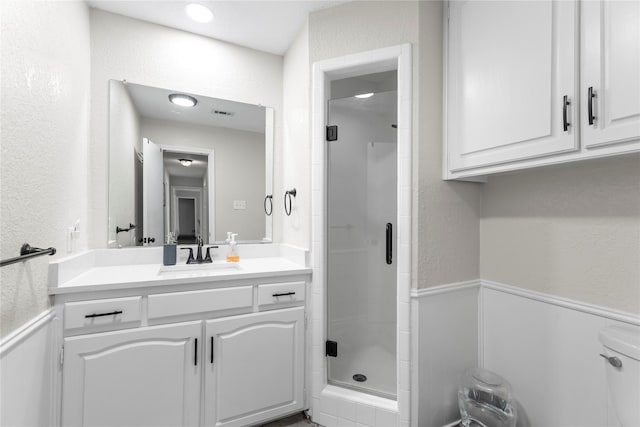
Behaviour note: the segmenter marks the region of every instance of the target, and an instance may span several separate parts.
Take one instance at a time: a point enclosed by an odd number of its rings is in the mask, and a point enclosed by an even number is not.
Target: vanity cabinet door
[[[205,394],[205,426],[246,426],[303,409],[304,403],[304,307],[298,307],[207,321],[206,327]]]
[[[177,324],[72,337],[64,340],[62,425],[66,427],[73,426],[199,426],[202,350],[200,345],[202,321]]]
[[[585,146],[589,149],[640,139],[640,1],[600,1],[585,1],[581,3],[581,15],[582,19],[581,32],[582,73],[581,86],[582,108],[582,137]]]
[[[484,167],[578,150],[576,57],[577,39],[577,10],[575,1],[449,1],[448,6],[448,23],[446,53],[446,139],[445,150],[446,178],[455,178],[456,174]]]

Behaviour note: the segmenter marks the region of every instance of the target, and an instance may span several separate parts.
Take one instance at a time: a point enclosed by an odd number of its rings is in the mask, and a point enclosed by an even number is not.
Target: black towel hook
[[[287,216],[290,216],[292,211],[292,201],[291,196],[296,197],[297,193],[296,189],[294,188],[291,190],[289,190],[285,192],[284,200],[284,204],[285,212]],[[288,208],[287,206],[288,203]]]
[[[270,195],[266,195],[264,201],[263,205],[265,213],[267,216],[271,216],[273,209],[273,196],[272,194]],[[269,209],[267,209],[267,201],[269,201]]]

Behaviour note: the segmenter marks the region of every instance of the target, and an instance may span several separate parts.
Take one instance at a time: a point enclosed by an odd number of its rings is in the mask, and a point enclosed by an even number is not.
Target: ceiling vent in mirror
[[[236,114],[233,112],[215,109],[212,109],[211,112],[212,114],[217,115],[232,117]]]
[[[184,107],[194,107],[197,103],[197,99],[189,95],[183,94],[172,94],[168,96],[170,101],[171,102],[176,105]]]

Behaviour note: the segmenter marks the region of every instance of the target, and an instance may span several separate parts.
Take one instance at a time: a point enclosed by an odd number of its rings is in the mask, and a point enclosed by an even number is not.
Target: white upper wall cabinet
[[[449,4],[449,63],[447,84],[448,102],[448,138],[453,143],[449,145],[449,168],[454,171],[575,150],[578,148],[575,127],[575,45],[576,11],[574,2],[530,1],[526,2],[456,1]],[[564,127],[563,112],[568,126]]]
[[[594,148],[607,144],[622,143],[640,138],[640,1],[586,1],[581,4],[582,25],[581,64],[582,77],[581,85],[582,109],[583,113],[582,128],[582,140],[585,147]]]
[[[524,1],[478,1],[449,1],[445,19],[445,104],[444,179],[466,178],[532,167],[640,150],[640,49],[640,4],[629,1],[583,2],[558,0]],[[594,94],[592,114],[596,117],[593,125],[588,125],[587,93],[589,86]]]

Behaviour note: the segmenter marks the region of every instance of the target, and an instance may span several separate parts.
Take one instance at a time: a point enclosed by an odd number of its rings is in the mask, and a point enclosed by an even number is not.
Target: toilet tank
[[[609,358],[617,358],[623,364],[619,367],[615,367],[616,361],[612,359],[613,364],[604,359],[608,389],[611,402],[623,427],[640,426],[640,327],[628,326],[611,326],[606,328],[599,333],[599,339],[604,347],[603,354]]]

